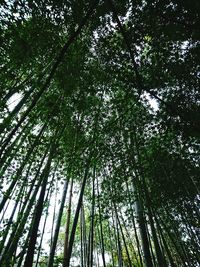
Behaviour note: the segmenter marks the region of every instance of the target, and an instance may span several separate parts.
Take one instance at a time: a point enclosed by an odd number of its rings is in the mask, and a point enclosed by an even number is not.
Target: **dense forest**
[[[200,0],[37,0],[0,0],[0,182],[0,267],[7,267],[94,267],[200,267],[200,178],[199,142],[200,134]]]

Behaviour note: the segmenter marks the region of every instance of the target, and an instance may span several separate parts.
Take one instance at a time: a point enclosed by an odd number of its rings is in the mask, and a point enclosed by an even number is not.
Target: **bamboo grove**
[[[195,267],[200,266],[199,181],[200,94],[199,90],[200,66],[200,2],[196,0],[156,0],[152,1],[142,0],[41,0],[6,0],[0,2],[0,97],[0,225],[0,266],[47,267],[59,266],[102,267]]]

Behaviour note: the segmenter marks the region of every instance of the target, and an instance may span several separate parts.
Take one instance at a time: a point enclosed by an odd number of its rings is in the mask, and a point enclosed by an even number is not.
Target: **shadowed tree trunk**
[[[73,178],[72,176],[71,183],[69,194],[69,201],[67,213],[67,215],[66,219],[67,217],[65,232],[64,250],[63,263],[63,267],[65,267],[66,260],[67,256],[68,247],[69,237],[70,224],[71,214],[71,206],[72,200],[73,184]]]
[[[72,226],[71,233],[69,241],[67,257],[65,262],[65,266],[68,267],[69,267],[72,250],[73,245],[74,241],[75,234],[78,221],[79,213],[81,208],[83,197],[85,186],[87,179],[89,171],[92,154],[91,152],[89,156],[89,157],[86,163],[85,169],[85,173],[83,179],[81,188],[80,193],[76,210],[73,223]]]
[[[37,238],[38,229],[43,210],[44,200],[47,185],[50,171],[52,159],[54,151],[55,148],[53,146],[52,150],[54,150],[50,152],[49,158],[46,165],[42,175],[43,177],[43,181],[42,183],[40,195],[36,206],[33,219],[33,223],[29,241],[28,248],[24,264],[24,267],[29,267],[33,265],[33,260],[35,248],[35,246]]]
[[[61,221],[62,216],[65,202],[67,193],[68,185],[68,180],[66,180],[64,184],[63,192],[61,200],[61,202],[59,210],[58,215],[54,232],[52,244],[51,244],[49,257],[48,262],[48,267],[52,267],[53,265],[54,258],[55,254],[56,246],[58,238],[59,231],[60,227]]]

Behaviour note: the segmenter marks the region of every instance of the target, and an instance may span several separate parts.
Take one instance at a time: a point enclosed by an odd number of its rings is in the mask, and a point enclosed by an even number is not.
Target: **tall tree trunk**
[[[148,189],[144,178],[142,179],[142,183],[145,193],[146,201],[146,205],[148,210],[148,214],[151,230],[153,238],[153,240],[155,248],[156,255],[157,261],[159,266],[167,267],[165,259],[163,254],[162,253],[158,239],[156,231],[154,224],[154,223],[151,206],[152,204],[152,202],[150,198]]]
[[[67,193],[68,185],[68,180],[66,180],[64,185],[63,192],[61,200],[60,209],[59,207],[58,217],[57,219],[55,228],[53,238],[52,244],[51,244],[49,257],[47,267],[52,267],[53,265],[54,257],[57,243],[58,237],[61,221],[62,216],[65,202]]]
[[[63,267],[66,267],[66,262],[68,249],[69,235],[70,224],[71,214],[71,206],[72,200],[73,184],[73,178],[72,176],[70,189],[69,196],[69,201],[67,213],[67,217],[66,224],[65,233],[64,250],[63,263]]]
[[[175,263],[170,250],[163,234],[162,227],[161,229],[160,223],[157,219],[156,215],[154,214],[156,224],[157,224],[158,231],[159,231],[163,242],[164,248],[167,254],[171,267],[177,267],[177,265]]]
[[[47,163],[43,172],[43,181],[42,183],[40,195],[35,209],[33,220],[33,224],[32,228],[26,256],[24,264],[24,267],[31,267],[33,264],[33,260],[35,248],[36,241],[37,239],[37,235],[39,224],[42,214],[46,189],[47,184],[49,176],[50,170],[53,155],[54,151],[54,146],[52,149],[53,151],[51,151]]]
[[[47,201],[48,205],[47,203],[46,214],[45,219],[42,231],[42,235],[40,241],[39,247],[38,249],[36,262],[35,267],[37,267],[39,262],[40,253],[42,246],[43,238],[46,225],[49,211],[51,196],[52,196],[54,180],[59,161],[58,162],[55,167],[54,173],[49,187],[48,190],[47,197],[46,195],[45,204]],[[57,186],[58,180],[56,180],[56,190],[57,190]],[[57,191],[55,192],[57,193]]]
[[[20,167],[17,171],[16,175],[14,175],[14,176],[11,183],[8,188],[0,204],[0,211],[1,211],[10,195],[14,187],[18,181],[18,180],[21,175],[24,168],[33,152],[35,148],[36,146],[37,148],[37,144],[42,135],[45,128],[45,124],[41,129],[35,140],[29,149]]]
[[[0,255],[2,252],[3,248],[5,244],[5,241],[9,232],[11,226],[13,222],[13,218],[17,210],[18,205],[19,203],[22,204],[23,195],[25,190],[25,188],[28,178],[30,171],[30,169],[32,165],[32,163],[30,163],[26,174],[26,177],[24,178],[16,199],[15,204],[13,208],[12,212],[10,216],[6,227],[4,232],[2,232],[2,239],[0,243]],[[20,211],[20,207],[19,206],[19,210],[18,213]]]
[[[54,177],[53,176],[52,180],[51,184],[50,184],[46,198],[44,202],[44,203],[48,202],[46,210],[45,218],[42,230],[39,246],[37,252],[37,256],[35,264],[35,267],[37,267],[39,263],[40,254],[42,246],[43,238],[44,238],[44,234],[46,226],[48,215],[50,203],[50,200],[52,192],[52,186]]]
[[[93,257],[94,241],[94,219],[95,203],[95,166],[93,170],[92,185],[92,202],[91,219],[91,230],[90,247],[90,263],[89,267],[93,267]]]
[[[27,100],[28,100],[35,88],[33,86],[33,88],[26,92],[22,98],[19,102],[11,112],[8,117],[6,117],[2,123],[0,130],[0,133],[7,128],[7,127],[10,123],[11,121],[18,113]]]
[[[115,265],[115,261],[114,258],[113,249],[112,238],[110,226],[109,221],[108,222],[108,232],[110,243],[110,250],[112,261],[112,267],[116,266]]]
[[[8,147],[0,159],[0,163],[1,173],[0,175],[2,176],[7,168],[10,164],[14,157],[13,156],[14,154],[15,156],[24,143],[34,124],[35,120],[34,120],[30,122],[29,123],[28,127],[26,124],[22,129],[22,130]]]
[[[88,266],[87,265],[87,245],[86,230],[86,224],[85,217],[84,206],[82,203],[81,210],[81,216],[82,226],[83,242],[83,253],[84,267]]]
[[[82,207],[81,205],[80,216],[80,239],[81,245],[80,243],[81,247],[81,267],[85,267],[84,260],[84,251],[83,236],[83,226],[82,215],[83,217],[82,211]]]
[[[187,258],[185,256],[182,252],[180,247],[178,243],[177,245],[177,240],[174,240],[174,236],[173,235],[166,224],[162,219],[160,216],[158,216],[160,225],[162,226],[165,231],[165,236],[168,236],[170,240],[174,246],[175,249],[177,254],[178,254],[178,256],[184,267],[187,267],[186,261],[187,263]]]
[[[118,222],[116,217],[116,213],[115,216],[115,224],[116,232],[117,240],[118,256],[118,263],[119,267],[123,267],[123,262],[122,249],[120,237],[119,232]]]
[[[126,252],[128,260],[129,267],[133,266],[132,265],[131,259],[130,256],[126,242],[126,241],[123,231],[121,223],[119,219],[119,216],[118,215],[116,206],[114,204],[115,208],[115,213],[116,217],[120,230],[122,238]]]
[[[82,203],[85,186],[88,175],[92,155],[91,151],[88,159],[86,163],[84,178],[83,179],[81,188],[80,193],[76,210],[73,223],[70,237],[69,241],[68,252],[66,260],[66,267],[69,267],[72,250],[73,245],[74,241],[75,234],[78,221],[79,214]]]
[[[53,211],[53,216],[51,228],[51,236],[50,243],[50,247],[52,246],[53,238],[54,228],[55,224],[56,212],[57,196],[58,186],[58,179],[56,179],[55,194],[54,206]]]
[[[143,207],[141,203],[138,199],[136,202],[136,208],[138,219],[139,226],[140,230],[141,237],[143,250],[144,253],[145,263],[147,267],[153,267],[152,259],[151,256],[149,248],[149,243],[147,233],[145,219],[143,212]]]
[[[102,251],[102,255],[103,265],[104,267],[106,266],[105,259],[105,253],[104,242],[103,233],[102,220],[101,207],[99,197],[99,186],[98,177],[97,180],[97,202],[99,213],[100,230],[100,236]]]
[[[124,228],[126,232],[126,236],[129,241],[129,243],[132,249],[132,252],[136,259],[138,266],[142,266],[141,262],[138,260],[137,254],[134,247],[132,243],[132,240],[130,240],[131,235],[130,237],[129,232],[126,226],[126,224],[122,214],[121,213],[120,211],[120,218],[123,224],[123,228]]]
[[[2,253],[0,261],[0,265],[4,260],[9,261],[9,260],[12,256],[15,250],[16,250],[17,244],[21,236],[21,234],[24,229],[25,224],[30,213],[37,194],[40,186],[42,182],[42,175],[39,176],[41,168],[46,157],[47,151],[48,153],[48,147],[39,165],[39,167],[32,182],[25,200],[21,211],[18,214],[16,223],[13,228],[9,239]],[[37,183],[34,190],[33,190],[36,180],[37,182]],[[39,178],[38,182],[37,180],[38,178],[38,176]]]
[[[148,207],[148,215],[150,223],[152,235],[153,235],[153,239],[156,253],[157,263],[158,261],[158,266],[160,266],[167,267],[166,262],[161,250],[157,235],[156,230],[155,228],[152,214],[151,209],[152,208]]]
[[[136,227],[135,218],[133,212],[133,208],[131,204],[131,199],[129,187],[128,182],[126,182],[126,186],[127,188],[129,201],[130,209],[130,213],[133,226],[134,230],[135,237],[137,246],[138,256],[139,254],[140,263],[141,267],[143,267],[143,262],[141,254],[141,251],[140,244],[137,231]]]

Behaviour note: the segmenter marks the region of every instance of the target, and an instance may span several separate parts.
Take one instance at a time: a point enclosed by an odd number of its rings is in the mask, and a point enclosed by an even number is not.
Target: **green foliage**
[[[159,245],[168,266],[196,266],[199,261],[199,223],[199,146],[200,128],[199,124],[200,96],[199,92],[200,40],[199,20],[200,5],[198,0],[188,1],[141,1],[86,1],[82,0],[62,1],[46,1],[33,0],[29,1],[1,1],[0,14],[0,118],[0,160],[1,190],[0,216],[3,231],[0,236],[0,265],[24,262],[27,246],[32,229],[36,208],[40,204],[43,210],[38,231],[44,224],[44,235],[36,236],[37,244],[33,247],[38,247],[41,239],[41,248],[38,266],[47,266],[50,243],[44,244],[47,232],[44,220],[54,225],[51,229],[55,230],[56,219],[61,199],[63,183],[73,177],[75,185],[75,196],[73,200],[70,227],[71,232],[82,182],[86,177],[86,184],[82,206],[85,210],[85,236],[81,236],[82,226],[78,223],[75,230],[75,239],[72,254],[74,267],[89,256],[92,241],[95,264],[105,254],[108,258],[106,266],[111,266],[112,259],[117,266],[120,256],[125,266],[130,265],[126,249],[127,244],[132,266],[141,266],[141,258],[147,257],[143,238],[147,233],[146,243],[151,249],[150,258],[155,258],[156,266],[160,265],[158,251]],[[54,262],[56,266],[61,266],[63,259],[63,250],[65,234],[62,230],[66,222],[66,209],[64,209]],[[43,203],[39,203],[39,195],[43,181],[43,170],[52,147],[55,147],[46,187],[45,199]],[[92,178],[95,167],[95,196],[93,200]],[[54,200],[54,220],[48,208],[53,206]],[[92,222],[95,234],[91,242]],[[83,252],[81,246],[85,246],[87,256]],[[123,239],[123,232],[128,232],[125,236],[126,245]],[[94,199],[94,216],[91,210]],[[158,241],[153,233],[154,226]],[[57,182],[60,185],[56,195]],[[156,108],[152,107],[152,103],[156,104]],[[53,239],[53,231],[49,239]]]

